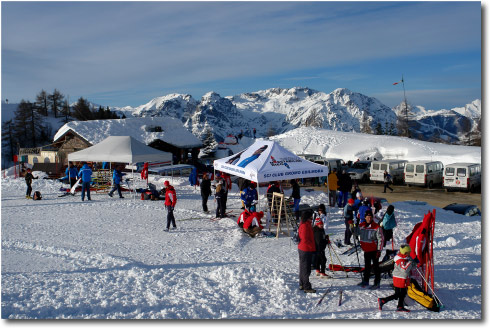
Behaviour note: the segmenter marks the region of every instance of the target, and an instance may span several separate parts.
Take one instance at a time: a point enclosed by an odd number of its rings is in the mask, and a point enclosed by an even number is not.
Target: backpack
[[[41,200],[42,198],[41,193],[39,191],[35,191],[33,195],[33,200]]]
[[[295,243],[297,246],[300,243],[301,239],[300,239],[298,231],[295,229],[293,232],[293,236],[291,238],[294,244]]]

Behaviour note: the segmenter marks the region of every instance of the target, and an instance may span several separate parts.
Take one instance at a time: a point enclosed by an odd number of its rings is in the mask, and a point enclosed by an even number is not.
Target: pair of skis
[[[327,289],[316,304],[317,306],[320,305],[326,296],[331,290],[331,287],[328,287]],[[339,298],[338,305],[339,307],[342,303],[342,296],[343,290],[340,290],[339,293]]]
[[[63,197],[69,195],[75,196],[73,195],[75,195],[75,191],[78,186],[80,185],[81,179],[80,177],[77,181],[70,190],[71,191],[67,191],[66,193],[59,196],[57,197]]]

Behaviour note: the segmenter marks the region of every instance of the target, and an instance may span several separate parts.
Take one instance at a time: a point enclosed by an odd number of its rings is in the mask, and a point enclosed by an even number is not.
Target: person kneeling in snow
[[[238,218],[237,223],[239,227],[243,229],[243,226],[246,219],[251,215],[252,215],[252,212],[251,212],[246,209],[240,214],[240,216]]]
[[[379,310],[381,311],[384,304],[392,300],[398,299],[397,312],[410,312],[410,310],[404,308],[404,300],[407,293],[407,289],[410,284],[410,272],[415,264],[414,260],[410,257],[411,249],[409,245],[404,244],[400,248],[400,252],[395,256],[394,260],[395,264],[393,272],[393,285],[395,290],[394,294],[388,297],[384,298],[378,298],[378,302]]]
[[[253,238],[254,237],[260,232],[262,231],[263,227],[260,222],[261,218],[265,215],[264,214],[261,210],[260,212],[254,212],[249,216],[245,219],[243,226],[244,231],[248,234]]]

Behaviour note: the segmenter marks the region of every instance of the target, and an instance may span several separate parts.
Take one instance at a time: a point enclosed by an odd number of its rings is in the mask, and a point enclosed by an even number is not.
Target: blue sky
[[[8,97],[10,104],[24,99],[33,101],[41,89],[51,92],[56,88],[75,102],[80,96],[103,106],[136,106],[149,102],[152,98],[172,93],[187,93],[198,99],[210,90],[228,96],[276,87],[286,88],[301,86],[328,93],[340,87],[375,97],[392,108],[403,100],[402,86],[392,86],[404,76],[408,102],[431,109],[460,107],[476,99],[481,99],[481,16],[481,2],[132,2],[1,2],[2,102]]]

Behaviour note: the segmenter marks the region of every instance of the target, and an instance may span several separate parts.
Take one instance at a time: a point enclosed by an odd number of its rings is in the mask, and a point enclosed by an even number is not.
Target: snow
[[[130,198],[128,193],[124,199],[110,198],[105,194],[92,192],[92,201],[81,202],[80,195],[59,197],[61,182],[43,179],[33,180],[33,190],[40,190],[44,197],[42,201],[25,200],[25,182],[2,171],[1,187],[2,241],[2,319],[318,319],[482,319],[482,217],[467,217],[443,210],[426,203],[394,202],[398,225],[394,231],[396,248],[427,212],[436,209],[436,220],[434,244],[435,276],[435,292],[446,307],[439,313],[431,312],[409,299],[410,313],[397,313],[395,301],[388,303],[381,312],[377,310],[376,298],[391,295],[390,278],[382,279],[380,290],[364,290],[357,286],[360,274],[337,272],[334,279],[310,278],[317,294],[306,294],[298,290],[298,252],[289,237],[251,239],[240,231],[233,217],[211,222],[213,215],[202,213],[200,191],[190,186],[187,178],[168,178],[177,190],[178,200],[175,212],[178,229],[165,232],[166,212],[162,201],[144,201]],[[468,155],[455,146],[415,142],[403,139],[371,139],[357,134],[325,131],[309,131],[300,129],[297,134],[287,133],[274,139],[295,153],[323,150],[322,155],[352,159],[358,155],[376,152],[380,154],[405,153],[412,159],[433,154],[441,161],[476,161],[482,157],[474,147],[467,147]],[[331,240],[342,239],[345,227],[340,208],[329,208]],[[327,196],[319,191],[308,191],[303,187],[301,203],[313,206],[327,202]],[[238,215],[241,211],[238,188],[234,184],[228,199],[228,208]],[[357,265],[357,257],[338,255],[344,265]],[[150,175],[150,182],[160,189],[167,178]],[[315,305],[329,285],[332,289],[320,306]],[[343,303],[338,307],[339,290],[343,290]],[[211,198],[207,205],[214,211],[214,204]],[[260,195],[265,194],[265,188],[261,188]]]

